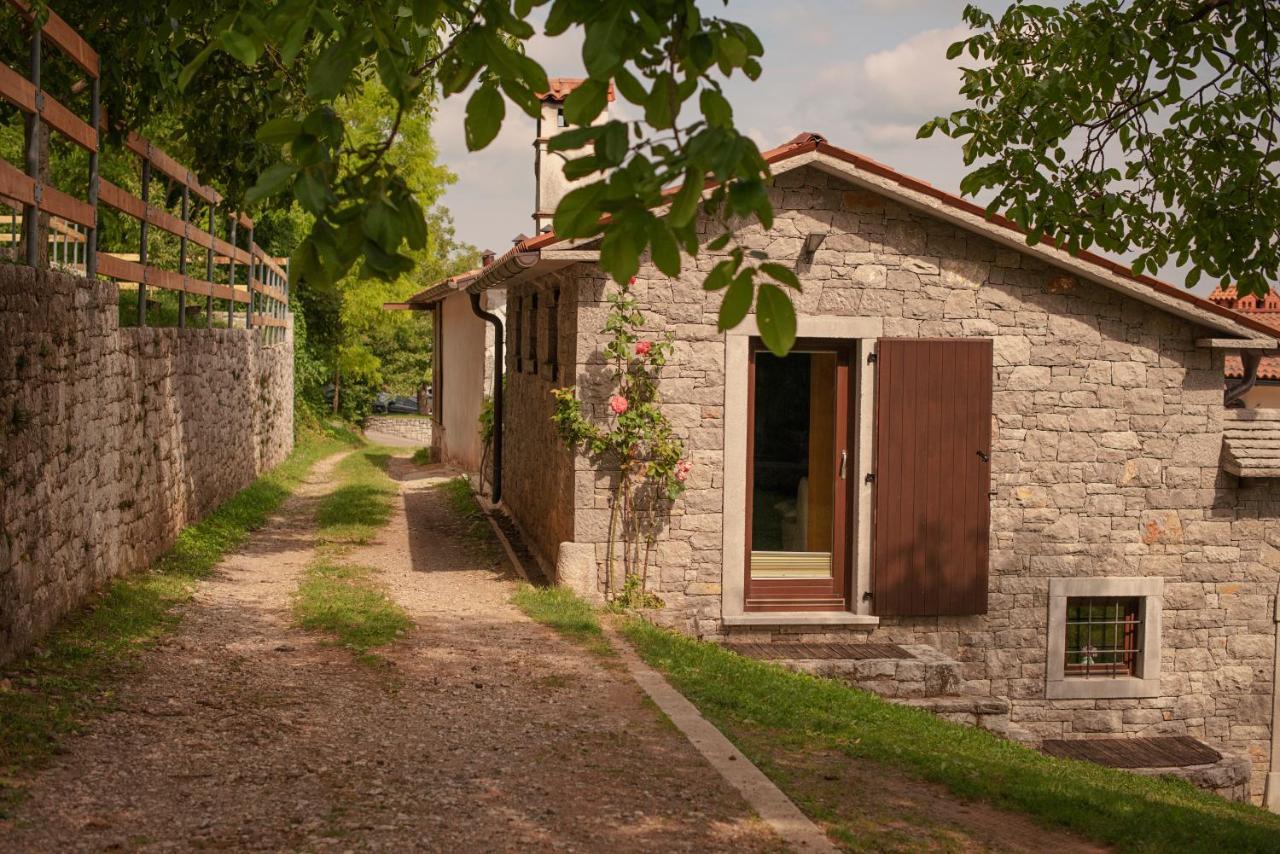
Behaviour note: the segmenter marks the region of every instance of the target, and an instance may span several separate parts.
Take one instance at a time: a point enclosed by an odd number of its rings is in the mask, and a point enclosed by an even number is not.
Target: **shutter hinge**
[[[869,473],[865,475],[864,482],[867,484],[873,484],[875,481],[875,473]]]
[[[867,355],[867,364],[875,364],[877,361],[877,354],[873,352]]]
[[[863,593],[862,597],[862,601],[867,602],[872,600],[873,596],[872,592],[869,590]]]

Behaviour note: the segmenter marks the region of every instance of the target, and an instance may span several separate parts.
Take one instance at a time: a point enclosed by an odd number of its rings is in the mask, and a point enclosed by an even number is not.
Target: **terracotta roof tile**
[[[585,82],[585,78],[568,78],[559,77],[548,79],[549,91],[536,94],[539,99],[545,101],[564,101],[572,91]],[[607,97],[608,101],[614,101],[614,87],[610,82]]]

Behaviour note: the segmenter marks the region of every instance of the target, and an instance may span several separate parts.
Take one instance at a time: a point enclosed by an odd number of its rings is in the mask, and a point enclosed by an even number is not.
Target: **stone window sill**
[[[1159,678],[1147,678],[1125,677],[1121,678],[1107,677],[1088,678],[1084,676],[1059,680],[1051,680],[1046,682],[1046,699],[1123,699],[1156,697],[1161,696]]]
[[[855,614],[848,612],[761,612],[732,615],[723,615],[722,621],[725,626],[849,626],[872,628],[879,625],[879,618],[871,615]]]

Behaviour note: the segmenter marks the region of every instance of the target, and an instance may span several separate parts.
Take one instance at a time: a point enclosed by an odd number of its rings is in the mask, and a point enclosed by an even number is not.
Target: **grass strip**
[[[491,546],[495,545],[493,531],[483,511],[477,502],[468,478],[463,475],[447,481],[443,486],[451,513],[466,524],[466,535],[474,541]]]
[[[413,464],[421,466],[431,465],[434,461],[433,449],[429,447],[424,447],[416,450],[411,457],[410,460]]]
[[[62,738],[75,730],[87,716],[110,708],[113,698],[110,679],[141,651],[172,630],[180,618],[174,607],[189,600],[199,579],[204,578],[223,556],[246,541],[254,529],[260,528],[319,460],[350,446],[353,436],[344,430],[327,427],[302,433],[290,457],[220,506],[203,520],[182,530],[171,550],[149,569],[112,581],[92,603],[66,619],[28,655],[5,668],[0,677],[0,774],[10,779],[34,769],[55,752]]]
[[[769,774],[768,757],[752,744],[777,743],[790,749],[829,750],[891,766],[944,786],[961,798],[984,801],[998,808],[1025,813],[1040,821],[1128,851],[1275,851],[1280,849],[1280,817],[1248,804],[1232,803],[1175,779],[1144,777],[1087,763],[1056,759],[975,728],[950,723],[924,711],[900,706],[836,680],[817,678],[737,655],[716,644],[701,642],[632,618],[622,628],[643,658],[660,671],[750,758]],[[775,777],[775,782],[791,795],[787,778]]]
[[[387,594],[374,568],[344,561],[343,556],[356,546],[370,543],[390,518],[398,489],[385,470],[390,455],[386,448],[370,447],[358,450],[341,461],[335,469],[336,488],[321,500],[316,513],[319,554],[307,569],[292,602],[295,621],[304,629],[327,632],[366,662],[376,661],[369,650],[392,643],[413,625],[406,611]]]
[[[527,584],[520,584],[512,598],[513,603],[532,619],[550,627],[570,640],[603,657],[611,657],[617,655],[605,637],[596,611],[567,588],[559,586],[536,588]]]

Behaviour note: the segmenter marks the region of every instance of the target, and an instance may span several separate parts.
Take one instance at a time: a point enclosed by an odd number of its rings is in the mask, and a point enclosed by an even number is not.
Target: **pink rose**
[[[638,356],[646,356],[652,351],[652,342],[645,340],[641,340],[635,346],[635,351]]]
[[[629,403],[627,399],[620,395],[613,395],[609,401],[610,409],[616,414],[620,415],[626,413],[629,407]]]
[[[680,482],[684,482],[687,478],[688,474],[692,467],[692,463],[686,460],[680,460],[676,466],[675,477]]]

